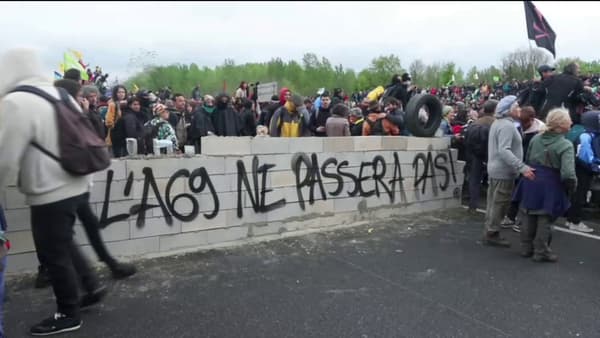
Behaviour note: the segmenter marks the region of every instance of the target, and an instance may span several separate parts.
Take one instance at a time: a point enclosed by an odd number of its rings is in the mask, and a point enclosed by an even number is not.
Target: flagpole
[[[529,47],[530,59],[531,61],[531,57],[533,56],[533,50],[530,37],[527,34],[527,39]],[[525,20],[526,24],[526,30],[528,33],[527,18],[527,9],[526,10],[525,16],[526,16]],[[532,71],[532,82],[535,78],[535,72],[534,70],[530,70]],[[532,63],[531,64],[532,69],[534,67]],[[526,6],[526,1],[523,2],[525,2],[525,6]]]
[[[531,59],[530,60],[532,61],[533,57],[533,49],[530,38],[528,39],[530,55]],[[535,78],[535,67],[531,61],[530,64],[531,62],[532,80],[536,79]]]

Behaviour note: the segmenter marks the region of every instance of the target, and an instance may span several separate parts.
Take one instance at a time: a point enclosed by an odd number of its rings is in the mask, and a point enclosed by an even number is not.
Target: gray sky
[[[498,64],[503,55],[517,48],[528,48],[523,1],[508,2],[399,2],[395,3],[271,2],[216,3],[140,2],[88,2],[0,3],[0,53],[12,47],[33,46],[41,50],[49,74],[58,69],[64,51],[70,47],[83,52],[84,60],[94,66],[101,65],[105,71],[122,78],[132,73],[128,65],[130,57],[138,55],[140,49],[157,51],[157,64],[196,62],[200,67],[221,64],[225,58],[232,58],[237,63],[269,61],[273,56],[300,61],[304,53],[309,52],[326,57],[334,64],[342,64],[358,71],[368,66],[373,57],[393,53],[399,56],[405,69],[414,59],[422,59],[424,63],[454,61],[466,71],[473,65],[480,67]],[[600,47],[594,38],[600,11],[600,2],[551,2],[533,1],[557,34],[557,58],[578,56],[585,60],[599,59]]]

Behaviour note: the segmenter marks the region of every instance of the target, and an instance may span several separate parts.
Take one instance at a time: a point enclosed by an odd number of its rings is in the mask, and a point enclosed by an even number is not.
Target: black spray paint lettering
[[[371,162],[361,162],[358,177],[348,172],[342,171],[343,168],[348,167],[348,161],[337,162],[336,158],[329,158],[325,160],[320,168],[320,173],[323,177],[335,179],[337,182],[336,190],[328,192],[329,195],[334,197],[340,195],[344,187],[344,182],[343,177],[351,178],[355,188],[351,191],[347,191],[348,197],[358,196],[366,198],[375,195],[380,198],[381,193],[380,186],[387,193],[392,203],[395,199],[396,183],[398,183],[400,192],[402,197],[402,201],[406,201],[406,195],[404,190],[402,173],[397,153],[395,153],[395,164],[394,177],[386,184],[384,180],[387,170],[386,163],[383,157],[379,155],[375,156]],[[302,191],[303,187],[310,187],[309,203],[313,204],[315,200],[314,189],[318,183],[321,193],[322,200],[326,200],[327,196],[323,187],[321,176],[319,174],[319,166],[317,160],[316,154],[312,154],[311,159],[304,153],[298,153],[293,157],[292,164],[292,169],[296,178],[296,185],[299,203],[301,208],[305,211],[305,200]],[[371,179],[375,182],[373,190],[365,191],[363,183]],[[329,171],[328,167],[337,164],[337,173]],[[374,172],[370,175],[365,175],[365,168],[371,168]],[[306,174],[302,177],[301,172],[302,167],[306,168]]]
[[[204,214],[205,219],[211,219],[217,216],[220,208],[220,204],[217,192],[212,182],[206,169],[202,167],[196,169],[190,174],[188,184],[190,191],[196,194],[198,194],[204,191],[206,187],[208,187],[213,201],[214,208],[211,214]],[[194,183],[196,178],[200,178],[201,182],[199,187],[195,187]]]
[[[194,220],[198,216],[199,208],[199,203],[192,194],[182,193],[171,199],[171,191],[175,180],[181,177],[188,178],[188,184],[192,193],[202,193],[207,186],[213,199],[214,208],[211,214],[204,214],[204,218],[211,219],[217,216],[219,211],[219,199],[215,188],[205,168],[200,168],[196,169],[191,173],[186,169],[181,169],[171,176],[167,184],[165,194],[166,204],[163,200],[158,188],[151,168],[145,167],[142,171],[144,175],[144,183],[142,196],[140,204],[136,204],[131,207],[128,214],[124,213],[108,217],[111,187],[114,174],[112,170],[107,171],[107,180],[105,192],[105,197],[99,224],[103,228],[115,222],[127,220],[130,216],[139,215],[136,224],[138,228],[144,227],[146,216],[146,211],[155,208],[160,207],[166,222],[169,226],[173,224],[173,217],[184,222],[189,222]],[[192,211],[185,216],[177,211],[175,206],[177,201],[184,198],[188,199],[192,204]],[[130,196],[132,185],[134,180],[133,171],[128,176],[124,191],[124,196]],[[148,204],[149,190],[150,186],[159,204],[158,205]],[[196,178],[200,178],[201,182],[199,188],[194,185]]]
[[[404,186],[404,179],[402,175],[401,166],[398,154],[394,151],[394,171],[393,178],[388,182],[392,189],[388,192],[390,199],[390,203],[395,203],[396,184],[400,185],[399,186],[400,196],[402,203],[407,203],[407,198]]]
[[[344,169],[349,167],[349,161],[339,161],[334,158],[327,158],[320,167],[315,152],[310,157],[302,152],[294,155],[291,165],[295,178],[296,188],[300,207],[305,211],[305,200],[301,188],[309,187],[308,202],[312,205],[315,201],[316,190],[319,189],[321,200],[326,200],[328,196],[339,196],[344,190],[344,177],[353,183],[353,189],[346,192],[349,197],[359,196],[364,197],[379,196],[383,193],[388,195],[391,204],[396,203],[396,193],[400,192],[400,203],[407,203],[400,161],[398,153],[394,151],[394,176],[386,183],[384,179],[388,168],[382,156],[376,154],[371,162],[360,162],[358,177]],[[180,169],[170,177],[167,184],[164,203],[151,168],[143,167],[144,181],[141,203],[131,207],[128,214],[124,213],[108,217],[111,191],[114,174],[113,170],[108,170],[103,206],[99,223],[103,228],[112,223],[127,220],[130,216],[138,215],[137,226],[142,227],[145,222],[145,214],[147,210],[160,207],[167,224],[173,225],[173,217],[184,222],[193,221],[198,215],[201,206],[193,194],[183,193],[171,198],[171,189],[178,178],[186,179],[190,190],[194,194],[199,194],[208,189],[214,204],[212,212],[203,215],[207,220],[218,216],[220,206],[218,194],[205,168],[197,168],[190,173],[187,169]],[[284,207],[287,200],[282,199],[270,204],[266,204],[266,194],[274,190],[267,188],[267,172],[276,165],[270,164],[259,165],[258,157],[254,155],[252,163],[252,184],[249,179],[243,161],[237,161],[238,177],[238,185],[237,216],[243,218],[242,185],[247,192],[254,211],[263,213]],[[445,191],[449,186],[451,177],[456,184],[456,176],[451,149],[446,153],[438,153],[434,158],[431,152],[417,154],[412,163],[415,173],[415,187],[425,194],[428,177],[432,180],[432,188],[434,195],[438,195],[438,189]],[[177,202],[182,199],[187,199],[193,206],[188,214],[181,214],[176,208]],[[322,177],[335,180],[338,184],[334,191],[325,192]],[[130,196],[135,174],[130,171],[124,189],[124,196]],[[365,191],[363,184],[371,178],[374,182],[374,190]],[[156,197],[158,205],[148,204],[150,187]],[[438,185],[436,179],[436,169],[443,174],[443,181]],[[370,175],[364,174],[368,167],[374,172]],[[336,167],[336,171],[330,170],[332,165]],[[305,175],[300,174],[305,167]],[[446,166],[449,161],[450,171]],[[422,164],[423,170],[419,172]]]
[[[104,201],[102,209],[101,216],[99,222],[100,228],[104,228],[113,223],[126,220],[130,217],[130,214],[125,214],[125,213],[109,217],[108,216],[110,197],[111,186],[114,175],[114,170],[107,170],[107,179],[105,191]],[[129,196],[131,188],[133,181],[133,172],[128,177],[125,189],[125,196]]]
[[[338,185],[337,186],[336,190],[329,192],[329,195],[334,196],[334,197],[339,195],[342,191],[344,186],[343,178],[339,175],[335,173],[331,173],[327,172],[327,167],[331,164],[336,165],[337,167],[338,164],[337,159],[333,158],[328,158],[330,159],[325,160],[321,168],[321,175],[325,178],[329,178],[334,179],[336,180]]]
[[[438,196],[438,188],[444,191],[448,188],[450,181],[450,177],[452,177],[454,183],[457,183],[451,151],[449,150],[447,155],[444,153],[438,153],[434,158],[430,150],[427,155],[420,153],[416,155],[413,161],[413,167],[415,170],[415,181],[414,186],[417,190],[421,185],[421,193],[425,194],[426,188],[426,182],[428,178],[431,178],[432,184],[432,189],[434,196]],[[444,183],[437,184],[437,178],[435,168],[443,172],[444,179]],[[419,163],[422,163],[424,167],[423,172],[419,175]],[[446,166],[443,166],[449,162],[450,162],[451,171],[450,172]]]
[[[252,174],[254,190],[250,185],[246,172],[245,166],[242,160],[237,161],[238,176],[237,193],[237,214],[238,218],[243,218],[242,187],[243,184],[249,196],[253,209],[257,213],[265,213],[286,206],[286,200],[282,199],[270,204],[266,205],[266,194],[272,191],[272,189],[267,189],[267,178],[268,170],[276,166],[273,164],[265,164],[259,167],[258,157],[254,155],[252,163]],[[258,177],[260,173],[262,175],[261,186],[259,191],[259,182]]]
[[[318,184],[323,201],[327,199],[318,164],[317,155],[313,153],[310,160],[305,153],[296,153],[292,159],[292,170],[294,173],[296,180],[296,187],[300,208],[305,211],[305,203],[302,191],[302,187],[309,187],[309,203],[311,206],[314,202],[315,185]],[[306,169],[306,174],[301,181],[301,168],[303,164]]]
[[[354,175],[351,173],[346,172],[341,170],[341,169],[349,166],[349,162],[345,160],[345,161],[340,162],[337,169],[338,174],[344,177],[346,177],[352,180],[354,184],[354,189],[351,191],[347,191],[348,196],[352,197],[356,196],[359,192],[359,185],[358,178]]]

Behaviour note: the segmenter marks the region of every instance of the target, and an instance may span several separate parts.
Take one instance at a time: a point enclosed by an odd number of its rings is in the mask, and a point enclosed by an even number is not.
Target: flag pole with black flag
[[[528,38],[535,41],[537,46],[545,49],[552,53],[553,57],[556,58],[555,47],[556,34],[552,29],[542,14],[531,1],[524,1]]]

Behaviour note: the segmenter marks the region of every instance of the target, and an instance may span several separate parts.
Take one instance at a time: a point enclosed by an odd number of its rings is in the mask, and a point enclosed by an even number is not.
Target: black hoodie
[[[239,115],[234,111],[230,104],[231,100],[227,94],[221,93],[223,94],[218,95],[215,101],[217,107],[215,111],[211,116],[214,129],[215,129],[215,134],[219,136],[240,136],[241,124]],[[221,102],[222,97],[227,97],[227,103]]]

